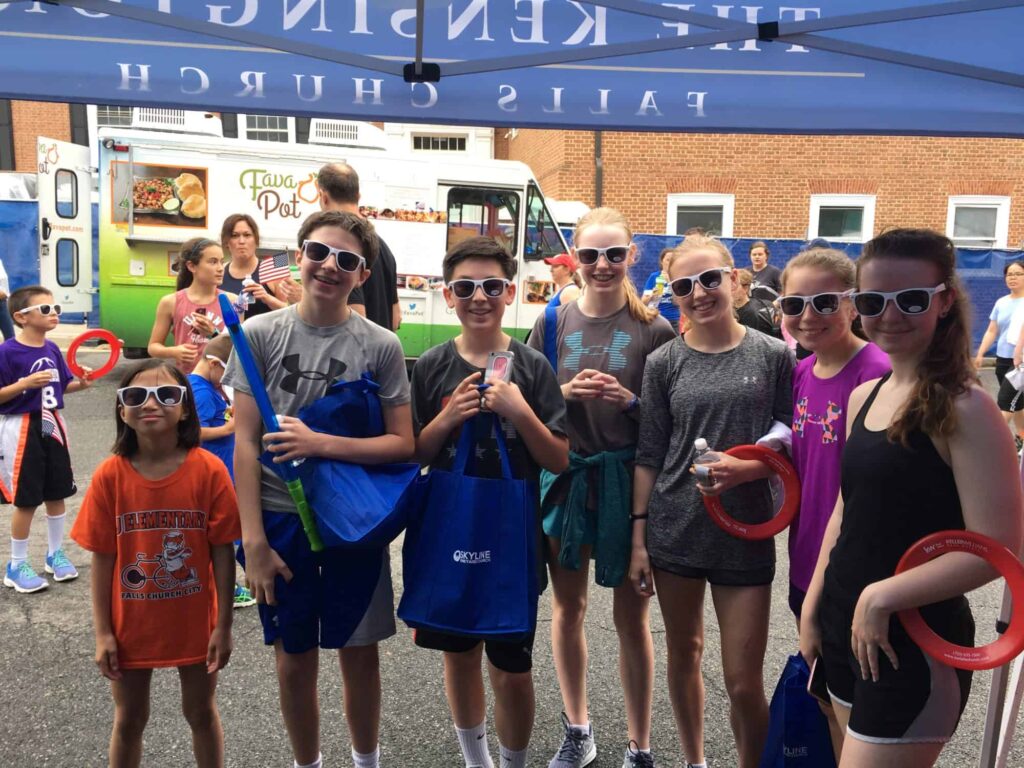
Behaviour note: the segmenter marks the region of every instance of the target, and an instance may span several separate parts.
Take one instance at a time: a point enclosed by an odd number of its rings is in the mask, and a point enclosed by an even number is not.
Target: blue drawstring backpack
[[[770,705],[769,731],[759,768],[836,768],[827,721],[817,702],[806,690],[810,675],[809,668],[800,653],[789,657],[774,693]]]
[[[417,482],[415,512],[410,513],[403,551],[404,591],[397,614],[408,626],[473,637],[513,639],[535,630],[538,590],[536,571],[536,490],[529,481],[513,478],[506,442],[497,418],[492,414],[480,414],[464,424],[451,471],[434,469]],[[502,478],[477,478],[471,474],[478,431],[475,419],[483,419],[495,435],[501,460]]]
[[[406,463],[363,465],[328,459],[308,458],[297,467],[308,501],[315,514],[318,529],[326,547],[363,547],[378,548],[388,545],[405,528],[413,484],[421,471],[418,464]],[[350,437],[371,437],[384,434],[384,422],[378,395],[379,385],[365,372],[358,380],[332,383],[326,395],[300,410],[297,416],[311,429],[321,433]],[[281,467],[272,463],[272,453],[264,452],[262,462],[276,471]]]

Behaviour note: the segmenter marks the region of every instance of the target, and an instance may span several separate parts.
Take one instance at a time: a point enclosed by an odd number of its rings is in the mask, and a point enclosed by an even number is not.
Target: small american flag
[[[41,418],[41,426],[43,437],[51,437],[56,440],[62,445],[64,445],[64,441],[61,429],[56,416],[50,409],[42,409]]]
[[[287,252],[282,252],[262,259],[259,266],[257,280],[261,283],[268,283],[290,277],[289,257]]]

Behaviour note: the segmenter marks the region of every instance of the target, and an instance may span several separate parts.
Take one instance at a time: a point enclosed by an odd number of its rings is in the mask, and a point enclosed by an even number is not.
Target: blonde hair
[[[742,268],[737,270],[738,279],[740,284],[743,288],[749,287],[753,281],[753,273],[747,269]]]
[[[829,273],[840,281],[844,290],[854,289],[856,282],[856,267],[853,261],[844,253],[835,249],[813,248],[800,253],[788,262],[781,276],[782,289],[784,294],[787,280],[796,269],[805,268],[817,269]]]
[[[700,250],[708,250],[717,254],[725,266],[734,267],[734,261],[731,253],[717,238],[701,235],[692,235],[687,237],[673,249],[666,265],[666,272],[670,269],[675,260],[684,255]]]
[[[591,210],[579,219],[574,231],[573,242],[578,243],[580,236],[588,227],[597,226],[614,226],[623,229],[629,241],[632,242],[633,232],[626,219],[619,211],[609,207],[600,207]],[[627,273],[624,277],[622,284],[626,297],[626,302],[630,316],[637,321],[649,324],[658,316],[657,310],[647,307],[641,300],[635,285]]]

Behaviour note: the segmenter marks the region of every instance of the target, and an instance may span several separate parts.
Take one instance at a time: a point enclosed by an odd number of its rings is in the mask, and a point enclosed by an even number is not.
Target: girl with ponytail
[[[586,687],[587,648],[583,630],[591,553],[596,555],[595,579],[600,585],[614,588],[614,621],[619,639],[620,671],[624,693],[627,725],[625,766],[653,766],[649,751],[653,677],[653,646],[648,619],[649,598],[635,594],[625,577],[629,563],[631,534],[629,512],[631,466],[639,430],[639,397],[645,360],[654,350],[677,335],[669,323],[643,304],[627,273],[637,256],[631,229],[622,214],[610,208],[595,208],[580,220],[575,231],[573,255],[586,286],[580,298],[540,317],[527,343],[549,356],[567,402],[570,468],[560,475],[542,474],[542,507],[544,531],[548,538],[550,574],[553,591],[552,645],[564,706],[565,737],[549,768],[577,768],[593,761],[597,751],[588,711]]]
[[[973,645],[974,623],[964,594],[992,579],[992,571],[977,558],[948,554],[894,577],[899,558],[920,538],[943,529],[968,529],[993,537],[1017,553],[1021,545],[1022,515],[1021,485],[1013,442],[994,401],[979,387],[970,353],[968,300],[955,271],[956,251],[950,239],[929,230],[899,229],[886,232],[867,243],[857,266],[857,288],[852,298],[867,337],[889,356],[892,372],[855,388],[850,396],[847,440],[842,459],[840,493],[829,523],[801,614],[801,652],[809,661],[819,656],[818,673],[824,674],[840,728],[846,733],[840,765],[844,768],[890,765],[932,766],[955,729],[970,692],[971,673],[944,666],[925,656],[893,617],[900,610],[919,607],[928,624],[945,639],[960,645]]]

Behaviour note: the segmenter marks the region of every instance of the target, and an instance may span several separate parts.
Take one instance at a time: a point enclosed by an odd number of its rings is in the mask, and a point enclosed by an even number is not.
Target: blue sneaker
[[[246,587],[236,584],[234,593],[233,604],[233,608],[236,609],[247,607],[254,605],[256,601],[249,590]]]
[[[79,574],[66,555],[62,547],[51,555],[47,555],[44,568],[46,573],[53,575],[55,581],[60,582],[73,580],[77,578]]]
[[[34,571],[26,560],[13,569],[10,561],[8,561],[3,582],[5,586],[13,588],[20,593],[30,593],[45,590],[48,586],[48,582]]]

